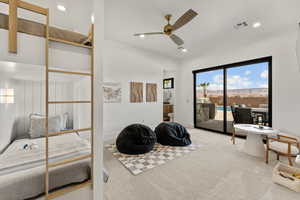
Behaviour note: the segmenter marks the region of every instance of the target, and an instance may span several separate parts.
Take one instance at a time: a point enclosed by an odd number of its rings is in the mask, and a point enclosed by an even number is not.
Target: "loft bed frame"
[[[46,25],[32,21],[20,18],[17,17],[17,9],[20,8],[28,10],[32,12],[46,16],[47,12],[47,9],[42,8],[32,4],[30,4],[20,0],[0,0],[0,2],[4,3],[9,4],[9,15],[4,14],[0,12],[0,28],[9,30],[9,53],[17,53],[17,32],[23,33],[35,36],[42,37],[46,38]],[[64,43],[76,46],[88,48],[92,48],[91,44],[92,42],[92,29],[90,29],[88,36],[78,33],[54,27],[49,27],[49,40]],[[9,2],[13,2],[15,1],[17,2],[15,6]]]
[[[91,41],[89,37],[85,35],[78,33],[50,26],[49,29],[49,36],[54,40],[62,41],[63,39],[65,42],[72,43],[70,44],[84,47],[88,48],[91,48]],[[46,37],[46,26],[43,24],[28,20],[20,18],[18,20],[18,32],[27,34],[40,37]],[[1,13],[0,14],[0,28],[3,29],[9,30],[9,16],[5,14]],[[16,53],[16,50],[11,49],[10,52],[12,53]]]
[[[21,32],[32,35],[43,37],[45,37],[45,62],[46,70],[45,74],[46,82],[46,100],[45,115],[46,121],[45,126],[47,133],[45,139],[46,147],[45,158],[46,156],[45,183],[45,200],[52,199],[65,194],[82,188],[88,186],[92,186],[93,180],[93,170],[94,154],[93,150],[94,138],[94,119],[93,115],[94,101],[94,43],[93,45],[94,37],[94,25],[91,25],[89,36],[84,37],[80,34],[68,31],[68,33],[79,37],[81,42],[76,42],[64,39],[56,34],[59,29],[49,26],[49,9],[43,8],[33,4],[20,0],[0,0],[0,3],[4,3],[9,5],[9,16],[1,15],[3,23],[0,23],[0,28],[4,28],[8,29],[9,34],[8,38],[9,42],[9,53],[17,53],[17,32]],[[49,106],[51,104],[91,104],[91,127],[87,128],[50,133],[48,130]],[[61,73],[71,75],[89,76],[91,80],[91,101],[49,101],[49,73]],[[90,59],[91,63],[90,68],[90,73],[75,72],[53,69],[49,68],[49,42],[57,42],[82,48],[87,48],[90,52]],[[90,131],[91,137],[91,154],[79,157],[77,157],[54,163],[49,163],[49,136],[53,136],[73,133],[84,132],[86,131]],[[52,168],[69,164],[78,161],[87,159],[91,158],[91,179],[83,183],[71,186],[69,186],[50,192],[49,189],[49,170]],[[23,19],[18,19],[18,7],[38,14],[44,15],[46,18],[46,24],[41,24]],[[30,29],[30,25],[38,27],[35,32]]]

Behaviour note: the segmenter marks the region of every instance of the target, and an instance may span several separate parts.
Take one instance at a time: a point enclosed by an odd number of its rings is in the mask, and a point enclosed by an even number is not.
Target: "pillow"
[[[31,115],[30,118],[30,125],[29,134],[31,138],[35,138],[44,137],[46,136],[45,124],[45,120],[46,121],[44,116],[36,115]],[[59,116],[55,116],[53,117],[49,117],[48,122],[48,131],[51,132],[59,132],[61,129],[61,117]]]

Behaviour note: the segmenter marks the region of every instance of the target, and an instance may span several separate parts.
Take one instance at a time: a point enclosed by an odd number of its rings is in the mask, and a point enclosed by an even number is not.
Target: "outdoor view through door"
[[[256,124],[268,126],[272,126],[272,83],[272,58],[270,57],[253,60],[194,71],[194,119],[195,127],[230,134],[233,130],[232,122],[246,124]]]

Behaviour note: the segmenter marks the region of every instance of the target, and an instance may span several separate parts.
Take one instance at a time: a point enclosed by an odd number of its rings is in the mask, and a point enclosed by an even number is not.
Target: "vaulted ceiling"
[[[224,1],[216,0],[153,0],[149,1],[145,0],[128,0],[124,1],[116,0],[105,0],[105,35],[106,39],[114,40],[126,43],[133,46],[156,52],[169,57],[177,59],[185,59],[192,58],[226,45],[232,46],[233,48],[237,45],[245,45],[284,33],[292,30],[296,30],[297,24],[300,20],[300,0],[228,0]],[[173,14],[173,22],[191,7],[193,9],[200,14],[191,22],[175,33],[186,41],[184,46],[188,49],[188,53],[184,54],[178,50],[176,45],[165,35],[159,36],[153,36],[142,39],[133,36],[134,33],[145,32],[161,31],[166,22],[164,18],[166,14]],[[233,25],[246,20],[250,24],[247,28],[236,30]],[[252,27],[252,24],[257,21],[261,22],[262,26],[256,29]]]

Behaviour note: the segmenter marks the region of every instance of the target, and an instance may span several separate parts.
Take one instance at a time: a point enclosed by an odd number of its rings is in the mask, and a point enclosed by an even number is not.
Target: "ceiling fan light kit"
[[[171,26],[170,21],[172,17],[173,16],[169,14],[165,16],[165,18],[168,22],[168,24],[164,26],[163,31],[164,32],[160,32],[142,33],[138,33],[133,35],[138,37],[143,38],[146,36],[151,35],[165,35],[169,37],[177,46],[182,47],[182,49],[179,49],[183,52],[187,52],[187,50],[181,46],[184,44],[184,41],[178,36],[173,33],[175,31],[179,29],[185,25],[185,24],[189,23],[192,19],[198,15],[198,13],[191,9],[185,13],[172,25]]]

